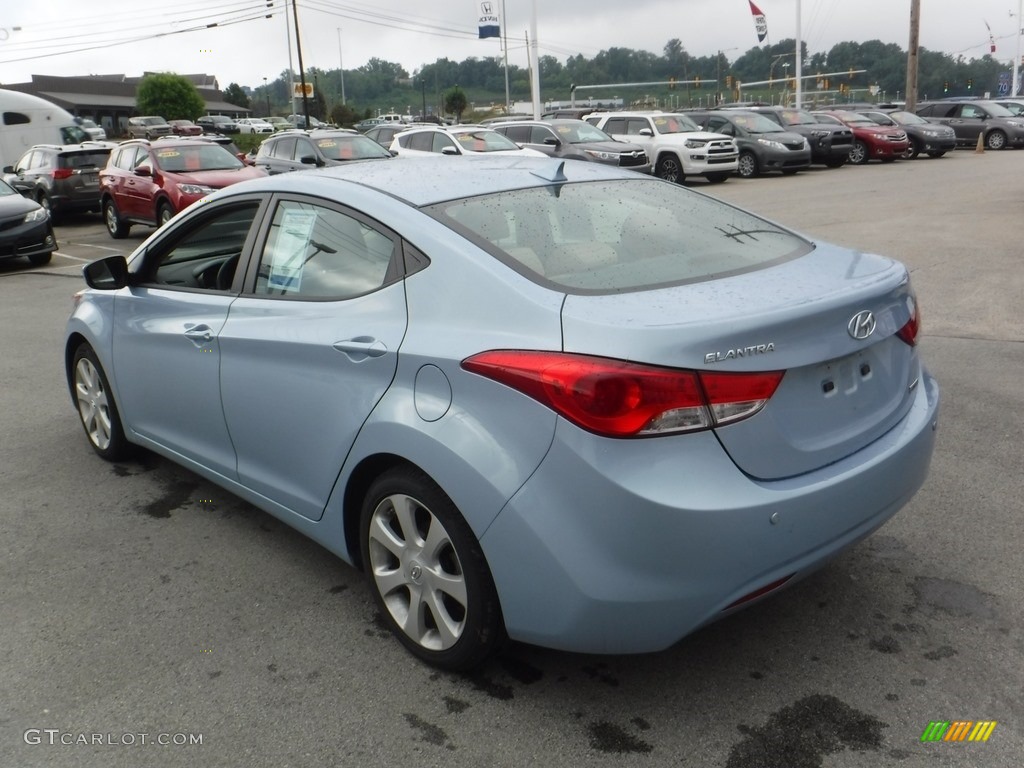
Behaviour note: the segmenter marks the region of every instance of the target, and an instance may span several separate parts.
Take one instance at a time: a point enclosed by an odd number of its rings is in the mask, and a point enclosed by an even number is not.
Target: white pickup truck
[[[724,181],[736,172],[739,154],[734,140],[723,134],[704,132],[691,120],[683,114],[652,112],[614,112],[610,113],[596,113],[586,116],[585,120],[618,140],[638,144],[645,149],[653,165],[655,176],[681,184],[685,176],[700,175],[714,183]]]

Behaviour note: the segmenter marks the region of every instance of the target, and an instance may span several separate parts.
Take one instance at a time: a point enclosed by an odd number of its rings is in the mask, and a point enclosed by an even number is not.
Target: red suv
[[[905,153],[909,146],[908,136],[902,128],[883,126],[858,113],[844,110],[821,110],[814,113],[815,115],[822,114],[834,118],[852,129],[855,141],[849,155],[849,163],[854,164],[863,164],[872,159],[878,159],[885,163],[894,161]]]
[[[108,163],[100,175],[101,206],[108,231],[113,238],[127,237],[131,224],[162,225],[178,212],[216,190],[238,182],[267,175],[265,171],[246,165],[219,144],[199,139],[174,138],[153,141],[131,140],[122,143],[112,151]]]

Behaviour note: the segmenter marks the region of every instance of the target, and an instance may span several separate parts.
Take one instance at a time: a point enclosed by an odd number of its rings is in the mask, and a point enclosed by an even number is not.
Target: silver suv
[[[171,134],[172,128],[163,117],[157,116],[141,116],[129,118],[127,126],[127,132],[130,137],[135,138],[139,138],[152,139]]]
[[[489,126],[521,146],[536,150],[553,157],[597,162],[614,165],[645,173],[651,173],[651,163],[644,149],[637,144],[617,141],[603,131],[584,121],[576,119],[554,119],[542,121],[523,120],[494,123]]]

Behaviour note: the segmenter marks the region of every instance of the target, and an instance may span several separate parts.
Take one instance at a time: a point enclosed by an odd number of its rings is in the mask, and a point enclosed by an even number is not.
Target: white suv
[[[682,184],[685,176],[702,175],[711,183],[723,182],[736,171],[739,153],[734,140],[722,134],[704,132],[689,118],[682,114],[645,112],[614,112],[590,114],[584,119],[618,140],[638,144],[644,148],[654,167],[654,174],[666,180]]]

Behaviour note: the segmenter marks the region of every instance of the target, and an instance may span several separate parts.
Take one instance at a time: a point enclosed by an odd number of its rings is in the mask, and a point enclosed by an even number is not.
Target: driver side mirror
[[[129,284],[129,274],[125,257],[119,254],[95,261],[88,264],[83,268],[83,275],[88,287],[98,290],[118,290],[125,287]]]
[[[144,164],[137,165],[134,169],[134,174],[141,177],[150,177],[153,175],[152,168],[149,164],[143,163]]]

